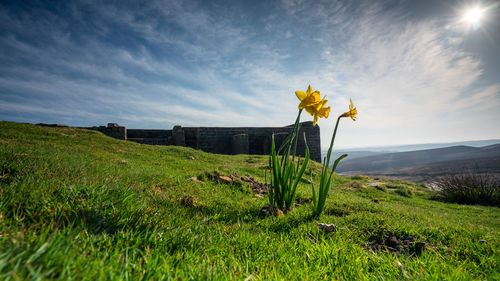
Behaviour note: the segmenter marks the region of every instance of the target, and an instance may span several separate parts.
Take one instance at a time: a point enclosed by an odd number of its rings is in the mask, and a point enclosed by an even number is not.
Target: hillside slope
[[[239,181],[232,184],[211,181],[206,175],[216,170],[223,174],[236,173],[253,177],[256,181],[265,182],[268,157],[243,155],[232,156],[211,154],[182,147],[149,146],[112,139],[94,131],[71,128],[51,128],[0,121],[0,280],[187,280],[317,280],[324,279],[365,280],[401,280],[405,278],[431,280],[499,280],[500,210],[494,207],[456,205],[428,200],[433,195],[419,185],[397,181],[377,181],[364,177],[335,177],[324,215],[318,219],[310,218],[311,208],[307,200],[311,195],[311,186],[303,182],[299,185],[297,205],[292,212],[280,217],[260,217],[261,209],[268,201]],[[307,170],[316,186],[319,179],[320,165],[312,163]],[[317,227],[318,222],[336,224],[338,230],[327,234]],[[198,176],[205,183],[189,180]]]
[[[478,159],[489,157],[496,157],[500,156],[500,144],[493,145],[482,147],[456,146],[444,148],[394,153],[389,153],[353,159],[346,159],[338,169],[339,172],[354,171],[377,171],[392,170],[421,165],[441,162],[443,163],[455,160]]]

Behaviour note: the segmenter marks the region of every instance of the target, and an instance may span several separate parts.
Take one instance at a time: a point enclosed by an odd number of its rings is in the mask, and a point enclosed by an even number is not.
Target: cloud
[[[318,36],[320,45],[322,63],[320,68],[326,70],[319,80],[317,85],[325,92],[333,93],[334,98],[330,100],[335,105],[346,105],[348,101],[347,97],[352,97],[358,105],[359,117],[354,134],[359,137],[349,140],[341,139],[342,145],[349,146],[367,146],[371,140],[377,145],[403,143],[414,143],[430,141],[476,138],[478,137],[457,134],[456,128],[448,128],[449,123],[455,126],[480,126],[495,129],[494,125],[487,125],[474,118],[478,123],[474,124],[465,119],[464,114],[480,111],[486,112],[491,103],[499,104],[500,83],[483,87],[478,87],[482,73],[482,62],[476,57],[461,50],[457,34],[447,32],[437,21],[415,21],[401,16],[402,12],[397,9],[389,10],[382,9],[380,3],[364,6],[362,10],[350,13],[358,14],[356,18],[347,17],[343,9],[331,9],[333,14],[325,14],[326,8],[323,4],[319,4],[316,10],[299,1],[292,1],[292,5],[285,5],[292,15],[302,18],[307,14],[322,23],[333,17],[344,20],[333,23]],[[339,44],[338,39],[349,33],[349,39]],[[500,114],[488,111],[496,120],[500,119]],[[440,128],[433,131],[434,135],[427,134],[429,127]],[[462,125],[456,123],[455,120],[461,120]],[[368,131],[371,135],[362,135]]]
[[[365,146],[458,139],[461,122],[473,127],[472,120],[482,124],[476,139],[497,128],[483,120],[500,120],[500,115],[491,109],[499,103],[500,84],[482,83],[483,65],[477,57],[462,50],[462,37],[433,20],[424,21],[411,18],[401,5],[389,5],[385,2],[362,1],[358,6],[342,1],[288,1],[251,13],[237,3],[231,6],[193,1],[151,1],[146,4],[112,3],[97,5],[84,1],[67,4],[67,13],[59,14],[41,8],[43,17],[26,11],[15,13],[7,8],[0,9],[0,18],[5,24],[1,30],[0,45],[4,51],[0,56],[0,119],[7,119],[15,114],[52,119],[63,117],[71,123],[90,126],[115,121],[130,127],[168,128],[176,124],[187,126],[280,126],[292,123],[296,113],[297,102],[293,92],[311,85],[328,96],[334,116],[347,110],[349,98],[353,99],[359,111],[358,122],[342,122],[343,130],[336,142],[341,146]],[[327,144],[333,128],[333,120],[321,120],[323,144]],[[470,114],[475,118],[465,120],[463,114]],[[302,119],[310,120],[305,113]]]

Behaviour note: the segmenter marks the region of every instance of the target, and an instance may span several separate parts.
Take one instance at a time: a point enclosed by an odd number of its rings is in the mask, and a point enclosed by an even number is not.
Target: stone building
[[[172,145],[185,146],[211,153],[226,154],[247,154],[268,155],[270,152],[271,144],[273,133],[276,146],[279,147],[284,140],[292,131],[293,125],[282,127],[187,127],[175,126],[170,130],[148,129],[128,129],[115,123],[108,123],[108,126],[88,127],[87,129],[97,130],[111,137],[124,140],[132,141],[144,144],[157,145]],[[311,122],[302,122],[301,126],[297,148],[297,154],[301,156],[305,156],[305,151],[304,132],[306,137],[310,153],[310,159],[321,163],[320,136],[320,130],[319,126],[313,126]]]

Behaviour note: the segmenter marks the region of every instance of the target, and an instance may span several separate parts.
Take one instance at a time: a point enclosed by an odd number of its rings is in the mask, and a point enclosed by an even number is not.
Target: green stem
[[[287,164],[289,160],[290,150],[291,152],[292,146],[293,138],[296,133],[296,131],[299,121],[300,123],[300,118],[302,111],[302,109],[300,109],[293,128],[291,138],[288,147],[281,157],[282,157],[282,168],[287,167]],[[283,172],[284,174],[284,169]]]
[[[329,149],[327,155],[327,162],[324,164],[327,168],[328,170],[330,160],[331,152],[333,147],[335,136],[336,138],[336,134],[340,119],[341,119],[342,115],[340,115],[337,120],[336,123],[334,131],[332,137]]]
[[[292,134],[295,135],[295,140],[293,150],[292,162],[293,162],[295,158],[296,150],[297,145],[298,137],[297,135],[299,130],[300,124],[300,117],[303,110],[304,109],[300,109],[294,126],[294,130]],[[290,144],[291,146],[291,143]]]

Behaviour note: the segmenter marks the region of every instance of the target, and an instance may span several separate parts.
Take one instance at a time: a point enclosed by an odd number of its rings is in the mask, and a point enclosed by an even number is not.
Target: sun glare
[[[464,16],[463,19],[464,21],[468,23],[476,26],[480,24],[481,19],[482,19],[484,14],[484,10],[478,7],[474,7],[476,8],[471,8],[466,11]]]

